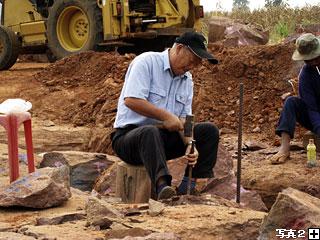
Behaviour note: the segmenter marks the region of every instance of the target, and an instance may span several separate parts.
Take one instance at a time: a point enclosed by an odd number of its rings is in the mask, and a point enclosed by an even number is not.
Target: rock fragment
[[[114,206],[102,200],[98,199],[94,197],[89,197],[86,208],[87,217],[87,221],[88,225],[99,226],[103,229],[109,228],[112,224],[114,222],[121,222],[121,218],[122,218],[121,214],[114,208]]]
[[[163,203],[156,201],[152,199],[149,199],[149,211],[148,211],[150,216],[157,216],[163,212],[165,208],[165,205]]]

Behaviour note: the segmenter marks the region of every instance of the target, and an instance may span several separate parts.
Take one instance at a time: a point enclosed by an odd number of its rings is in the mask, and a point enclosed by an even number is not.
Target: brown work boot
[[[161,191],[158,196],[158,200],[164,199],[168,199],[173,197],[176,196],[176,192],[172,187],[168,186],[164,187]]]

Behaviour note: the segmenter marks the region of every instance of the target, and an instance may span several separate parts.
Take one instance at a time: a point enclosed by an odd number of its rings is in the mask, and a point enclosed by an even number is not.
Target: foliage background
[[[246,22],[259,25],[265,30],[270,30],[270,37],[269,44],[274,44],[279,43],[288,36],[293,33],[297,24],[320,24],[320,6],[314,6],[306,5],[301,8],[290,8],[287,3],[283,3],[278,6],[271,5],[260,9],[251,10],[247,8],[235,8],[230,12],[222,11],[218,9],[212,12],[205,12],[202,28],[202,32],[204,35],[208,35],[209,20],[211,16],[221,16],[228,17],[234,19],[241,19]]]

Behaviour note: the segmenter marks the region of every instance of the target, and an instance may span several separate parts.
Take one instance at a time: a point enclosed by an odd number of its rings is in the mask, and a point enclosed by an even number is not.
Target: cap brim
[[[292,59],[296,61],[298,61],[311,60],[316,58],[320,56],[320,44],[319,44],[317,49],[311,53],[309,54],[300,54],[298,50],[295,50],[292,56]],[[319,43],[320,43],[320,39],[318,38]]]
[[[316,52],[304,55],[305,54],[300,54],[296,49],[292,56],[292,59],[296,61],[311,60],[316,58],[320,56],[320,51],[318,52]]]
[[[212,64],[217,64],[218,62],[218,60],[212,55],[206,51],[200,48],[191,48],[189,45],[188,47],[190,50],[191,51],[198,57],[202,59],[206,59]]]

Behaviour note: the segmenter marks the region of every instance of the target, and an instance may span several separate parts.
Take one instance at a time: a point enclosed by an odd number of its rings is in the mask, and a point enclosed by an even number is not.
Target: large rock
[[[208,39],[209,43],[218,42],[226,46],[231,47],[242,45],[264,45],[268,43],[269,39],[269,31],[264,31],[260,26],[246,23],[240,20],[233,20],[228,18],[222,17],[212,17],[210,18]]]
[[[10,185],[5,187],[0,190],[0,206],[3,207],[16,206],[20,206],[34,208],[48,208],[53,206],[57,206],[65,202],[71,197],[70,186],[69,170],[67,166],[63,166],[58,168],[43,168],[36,171],[30,174],[25,177],[14,182]]]
[[[319,30],[320,28],[320,24],[297,24],[295,29],[294,33],[293,33],[284,39],[286,40],[282,41],[285,43],[291,43],[295,44],[297,38],[303,34],[306,33],[311,33],[317,36],[319,36],[320,34]]]
[[[304,235],[308,237],[308,228],[320,228],[320,199],[314,197],[310,195],[294,189],[293,188],[289,188],[282,191],[278,196],[276,201],[272,207],[268,215],[264,219],[260,228],[260,240],[265,240],[280,239],[275,235],[279,235],[278,229],[290,229],[294,230],[296,235],[299,233],[302,234],[305,230]]]
[[[63,165],[65,165],[69,167],[69,164],[67,160],[62,153],[56,152],[49,152],[44,154],[43,159],[40,164],[40,168],[49,167],[59,167]]]
[[[112,166],[114,162],[109,160],[108,159],[105,155],[96,155],[95,158],[87,162],[77,164],[73,166],[72,165],[71,176],[70,174],[71,180],[71,186],[75,188],[77,188],[83,191],[91,191],[97,178],[107,169],[111,166]]]
[[[121,159],[116,157],[113,157],[114,161],[114,163],[99,176],[96,180],[94,184],[94,190],[100,194],[106,196],[110,194],[111,193],[115,193],[116,189],[116,181],[115,181],[117,174],[117,163],[122,160]]]
[[[235,21],[231,19],[226,17],[222,17],[212,16],[210,19],[209,25],[209,29],[208,42],[211,43],[223,40],[224,38],[225,33],[226,29],[228,26],[232,26],[234,22]]]

